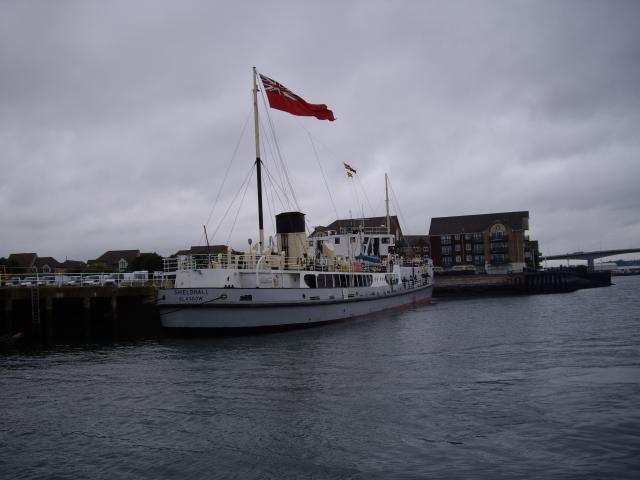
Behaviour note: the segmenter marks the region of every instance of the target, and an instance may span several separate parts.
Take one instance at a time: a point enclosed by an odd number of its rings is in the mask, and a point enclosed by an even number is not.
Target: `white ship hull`
[[[378,312],[404,309],[414,305],[431,303],[432,284],[409,289],[359,288],[303,289],[295,288],[287,289],[183,288],[160,289],[158,297],[162,326],[171,329],[203,329],[212,330],[273,328],[302,326],[347,320],[372,314]]]

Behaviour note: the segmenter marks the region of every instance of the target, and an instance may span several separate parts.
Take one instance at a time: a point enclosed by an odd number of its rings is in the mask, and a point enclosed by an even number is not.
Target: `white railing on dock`
[[[0,276],[0,287],[30,288],[51,287],[92,287],[100,286],[125,287],[151,285],[160,285],[163,276],[162,272],[157,272],[150,275],[148,271],[141,271],[137,272],[105,273],[38,273],[4,274]]]

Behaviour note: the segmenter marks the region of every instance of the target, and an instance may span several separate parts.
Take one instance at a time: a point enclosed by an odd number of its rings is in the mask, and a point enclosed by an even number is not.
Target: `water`
[[[31,352],[11,352],[0,356],[0,478],[239,478],[397,479],[430,478],[640,478],[640,277],[616,278],[614,287],[552,295],[447,300],[398,314],[316,328],[254,336],[200,339],[154,339],[120,345],[59,347]]]

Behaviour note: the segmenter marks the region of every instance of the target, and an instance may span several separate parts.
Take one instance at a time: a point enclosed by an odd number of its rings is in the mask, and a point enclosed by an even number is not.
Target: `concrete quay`
[[[128,286],[124,287],[108,286],[42,286],[38,287],[0,287],[0,307],[2,314],[2,321],[0,325],[0,334],[7,337],[21,331],[26,337],[50,338],[76,338],[80,339],[114,337],[153,332],[159,329],[158,311],[155,305],[156,286]]]
[[[436,275],[433,297],[443,297],[477,295],[531,294],[541,293],[558,293],[574,291],[579,289],[611,286],[611,277],[610,272],[578,272],[570,270],[558,270],[556,271],[526,272],[501,275],[464,274],[456,275]]]

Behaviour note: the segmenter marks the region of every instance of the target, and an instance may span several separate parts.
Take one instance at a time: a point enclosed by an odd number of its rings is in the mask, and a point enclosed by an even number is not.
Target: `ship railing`
[[[340,235],[361,233],[367,235],[375,235],[388,234],[386,226],[372,227],[350,226],[352,227],[340,227],[339,232]]]
[[[309,271],[338,272],[383,272],[389,269],[388,264],[370,264],[366,262],[354,262],[338,257],[331,258],[289,257],[282,255],[262,255],[250,254],[236,255],[226,254],[208,255],[184,255],[176,257],[169,257],[164,259],[164,275],[180,270],[225,269],[275,271]]]

